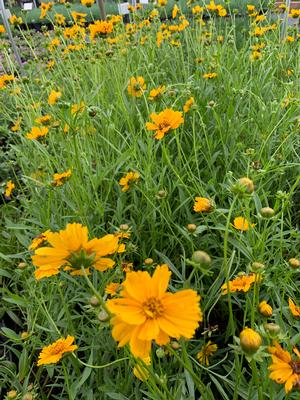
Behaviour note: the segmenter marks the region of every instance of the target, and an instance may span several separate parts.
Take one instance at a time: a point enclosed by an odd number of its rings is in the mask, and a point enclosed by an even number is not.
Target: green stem
[[[112,315],[111,314],[107,307],[105,302],[102,297],[98,292],[92,283],[88,276],[84,267],[82,265],[81,270],[89,287],[98,300],[102,308],[106,311],[108,315]]]

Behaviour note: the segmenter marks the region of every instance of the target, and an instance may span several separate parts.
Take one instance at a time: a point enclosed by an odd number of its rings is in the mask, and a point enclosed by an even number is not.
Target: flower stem
[[[98,292],[92,283],[88,276],[84,267],[82,265],[81,270],[89,287],[92,291],[93,293],[99,301],[99,302],[104,311],[105,310],[110,317],[111,314],[107,307],[105,302],[102,297]]]

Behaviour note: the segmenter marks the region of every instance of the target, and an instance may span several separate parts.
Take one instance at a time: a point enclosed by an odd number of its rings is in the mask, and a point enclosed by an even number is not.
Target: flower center
[[[62,343],[57,343],[54,348],[53,348],[51,353],[53,354],[51,355],[55,355],[61,353],[65,348],[64,344]]]
[[[291,368],[292,368],[294,373],[299,375],[300,373],[300,361],[291,361],[290,366],[291,364]]]
[[[166,128],[170,128],[170,124],[169,121],[165,120],[164,120],[160,122],[159,125],[159,129],[161,130]]]
[[[159,318],[157,317],[161,316],[164,310],[162,303],[157,299],[153,297],[152,297],[147,300],[147,301],[143,303],[143,309],[147,316],[151,318],[152,319]]]

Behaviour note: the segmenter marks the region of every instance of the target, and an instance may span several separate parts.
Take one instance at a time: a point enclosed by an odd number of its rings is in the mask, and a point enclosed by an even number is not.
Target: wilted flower
[[[213,210],[213,205],[211,200],[207,198],[201,197],[197,197],[196,196],[195,201],[193,208],[195,212],[207,213]]]
[[[52,185],[55,186],[61,186],[71,177],[72,173],[71,169],[68,169],[67,171],[60,173],[55,173],[53,176],[53,180]]]
[[[141,175],[137,172],[131,172],[133,171],[129,172],[126,175],[120,179],[119,184],[124,187],[122,187],[122,192],[125,192],[129,190],[131,184],[134,183],[139,180],[140,176]]]
[[[289,308],[294,318],[299,318],[300,316],[300,307],[295,304],[291,298],[290,297],[288,301],[289,307]]]
[[[260,314],[266,317],[268,317],[272,316],[273,311],[272,307],[268,304],[266,300],[264,300],[259,303],[258,310]]]
[[[127,87],[128,94],[135,97],[141,97],[146,89],[146,84],[144,78],[141,76],[136,77],[138,78],[132,77],[131,77]]]
[[[200,364],[206,365],[209,366],[209,357],[215,353],[217,351],[218,347],[218,346],[210,341],[207,341],[209,342],[204,345],[203,345],[200,351],[197,355],[197,358]]]
[[[5,190],[4,195],[6,198],[10,198],[13,190],[15,189],[15,184],[10,180],[9,180],[6,185],[6,186]]]

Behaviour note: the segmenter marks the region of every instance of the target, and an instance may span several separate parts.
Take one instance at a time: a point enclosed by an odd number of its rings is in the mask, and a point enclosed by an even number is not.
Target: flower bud
[[[147,266],[151,266],[154,262],[155,261],[151,258],[147,258],[144,260],[144,264]]]
[[[21,333],[21,339],[25,340],[26,339],[28,338],[29,334],[29,332],[27,331],[25,331]]]
[[[160,198],[165,198],[167,194],[167,192],[163,190],[159,190],[161,191],[158,191],[157,196]]]
[[[119,227],[120,230],[123,231],[127,231],[129,228],[130,227],[126,224],[121,224]]]
[[[292,259],[288,259],[290,260],[288,261],[291,268],[296,269],[300,267],[300,260],[299,260],[295,258],[290,258]]]
[[[192,261],[198,264],[203,264],[201,265],[209,266],[211,263],[211,259],[209,255],[206,252],[202,251],[195,251],[192,256]]]
[[[165,350],[164,352],[163,347],[162,349],[161,347],[157,349],[156,352],[156,356],[159,358],[164,358],[165,356]]]
[[[214,108],[216,106],[216,102],[212,100],[208,102],[208,107],[210,108]]]
[[[27,263],[23,262],[21,262],[18,264],[18,267],[19,269],[23,269],[27,267]]]
[[[17,396],[17,391],[13,390],[12,390],[8,392],[7,393],[6,395],[8,399],[15,399]]]
[[[99,312],[97,317],[100,322],[106,322],[109,318],[109,317],[108,313],[104,310],[103,310]]]
[[[100,303],[97,297],[96,296],[92,296],[89,300],[90,305],[94,307],[100,306],[99,305]]]
[[[264,300],[259,303],[258,310],[260,314],[266,317],[271,317],[273,312],[273,310],[271,306]]]
[[[239,184],[244,187],[245,187],[247,192],[250,193],[252,193],[254,190],[254,184],[252,180],[246,177],[244,177],[239,179]]]
[[[260,213],[262,217],[267,218],[271,218],[273,217],[275,213],[274,209],[273,209],[269,207],[263,207],[262,209],[261,207]]]
[[[259,333],[258,333],[250,328],[245,327],[240,334],[240,345],[244,352],[250,355],[255,353],[260,347],[262,343],[262,339]]]
[[[266,323],[262,326],[264,326],[265,331],[271,335],[275,335],[279,334],[281,329],[280,330],[280,326],[274,323]]]
[[[180,349],[181,346],[180,345],[177,341],[171,341],[171,344],[170,342],[172,349],[176,350]]]
[[[197,227],[195,224],[188,224],[186,227],[188,231],[192,233],[196,231]]]
[[[251,270],[254,272],[258,273],[262,272],[265,268],[265,265],[261,263],[257,262],[253,262],[251,265]]]
[[[23,400],[33,400],[33,396],[30,392],[26,392],[28,393],[25,393],[22,399]]]

